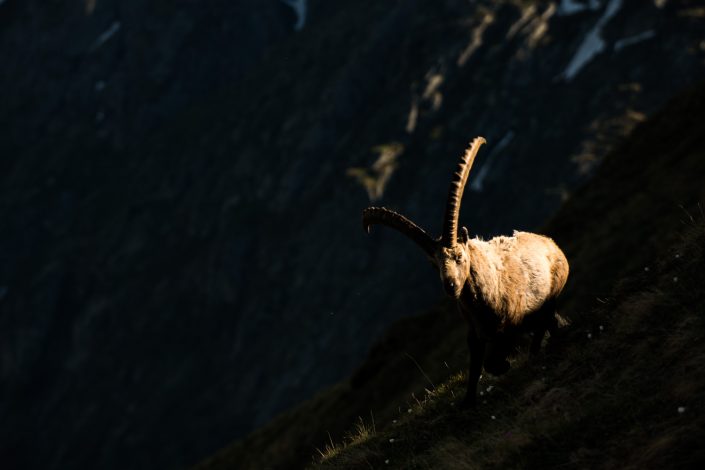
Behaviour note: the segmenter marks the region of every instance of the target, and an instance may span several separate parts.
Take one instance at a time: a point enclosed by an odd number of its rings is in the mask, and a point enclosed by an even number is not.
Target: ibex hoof
[[[476,400],[474,396],[472,396],[466,395],[464,399],[461,401],[460,405],[460,409],[464,410],[468,410],[475,409],[476,407]]]
[[[484,368],[487,372],[493,375],[498,376],[503,374],[507,372],[510,368],[510,363],[506,360],[501,360],[499,361],[485,363]]]

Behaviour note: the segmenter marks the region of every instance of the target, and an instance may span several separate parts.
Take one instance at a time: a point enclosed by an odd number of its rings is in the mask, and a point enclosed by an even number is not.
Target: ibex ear
[[[462,228],[461,226],[460,234],[459,239],[460,237],[460,242],[464,244],[465,243],[470,239],[469,234],[467,228],[463,226]]]

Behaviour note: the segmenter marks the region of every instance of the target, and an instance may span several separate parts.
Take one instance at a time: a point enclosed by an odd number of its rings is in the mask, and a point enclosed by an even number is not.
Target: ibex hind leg
[[[562,331],[564,327],[571,325],[569,321],[558,313],[557,309],[554,309],[548,323],[548,331],[550,334],[550,340],[547,346],[547,350],[549,354],[554,354],[561,351],[566,346],[570,343],[564,331]]]
[[[556,303],[554,298],[545,303],[537,313],[538,321],[537,325],[533,330],[533,336],[530,347],[530,355],[533,357],[537,356],[540,351],[541,345],[547,331],[551,334],[552,338],[556,333],[558,326],[556,315]]]

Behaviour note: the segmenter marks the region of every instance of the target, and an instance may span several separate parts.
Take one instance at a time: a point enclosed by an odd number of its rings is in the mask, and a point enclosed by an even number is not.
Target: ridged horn
[[[398,231],[405,235],[421,247],[428,257],[433,258],[437,242],[426,232],[418,226],[402,215],[388,209],[381,207],[370,207],[363,210],[363,229],[369,234],[370,228],[373,224],[385,225]]]
[[[457,235],[458,223],[461,201],[467,179],[475,158],[481,145],[487,143],[483,137],[476,137],[465,152],[458,165],[451,181],[443,224],[443,229],[441,241],[444,246],[454,246],[457,242]]]

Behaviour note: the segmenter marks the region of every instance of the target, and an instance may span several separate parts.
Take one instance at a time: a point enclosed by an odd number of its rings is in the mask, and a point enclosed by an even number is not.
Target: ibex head
[[[461,159],[451,181],[443,224],[442,235],[438,238],[433,238],[426,232],[414,223],[402,215],[388,209],[379,207],[371,207],[363,210],[363,227],[369,233],[371,224],[382,224],[397,230],[416,242],[439,270],[442,283],[447,294],[454,298],[459,298],[469,274],[469,260],[466,245],[469,239],[468,230],[464,226],[458,234],[458,222],[461,200],[469,173],[480,146],[486,142],[484,138],[478,136],[472,142]]]

